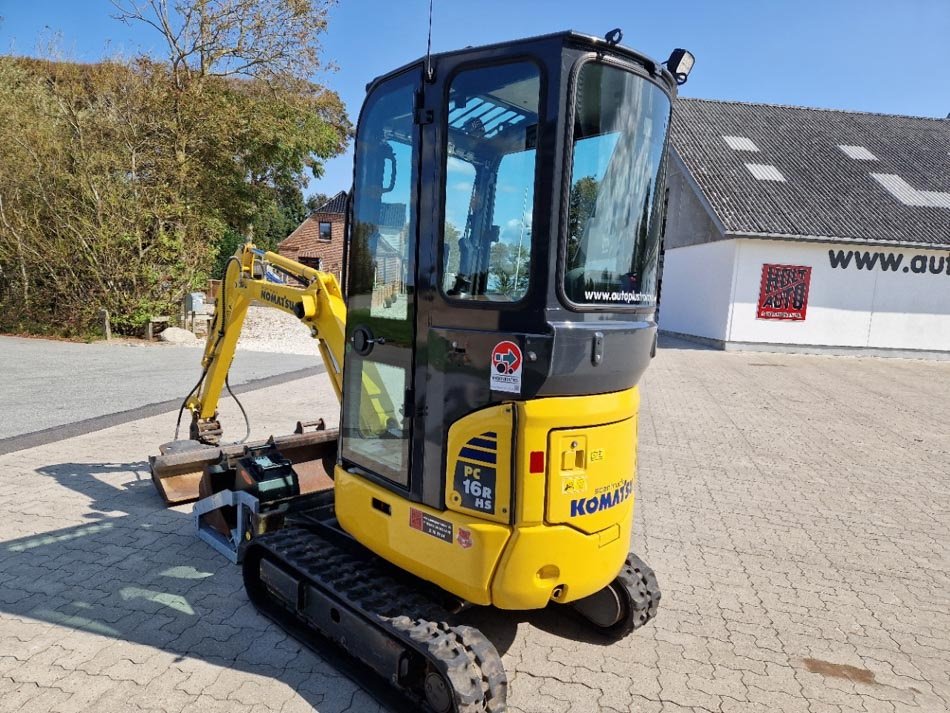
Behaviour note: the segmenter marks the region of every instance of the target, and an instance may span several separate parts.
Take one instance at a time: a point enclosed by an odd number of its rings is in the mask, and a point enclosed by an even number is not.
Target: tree
[[[569,199],[568,236],[568,266],[574,266],[576,263],[584,231],[588,222],[595,212],[599,183],[593,175],[578,179],[572,186]]]
[[[530,258],[530,240],[523,246],[512,245],[502,242],[491,244],[489,259],[490,290],[514,298],[520,297],[527,289],[529,280]]]
[[[87,66],[8,59],[0,61],[0,97],[15,119],[0,126],[0,201],[4,207],[0,235],[0,263],[13,243],[20,245],[20,300],[6,294],[1,312],[3,327],[80,332],[96,320],[99,308],[108,309],[119,332],[141,327],[150,314],[166,313],[182,292],[204,279],[214,249],[205,236],[219,234],[223,227],[216,215],[178,193],[167,178],[172,166],[162,141],[161,97],[146,63],[128,66],[111,63]]]
[[[444,228],[443,246],[444,246],[445,273],[454,275],[458,273],[460,264],[459,239],[461,234],[457,227],[452,223],[446,222]]]
[[[126,23],[143,23],[158,31],[165,41],[172,75],[179,88],[196,78],[239,76],[283,84],[289,79],[306,82],[322,67],[320,38],[326,30],[328,9],[332,3],[315,0],[176,0],[171,6],[168,0],[112,0],[118,12],[117,18]]]
[[[315,193],[307,198],[305,202],[305,206],[307,214],[311,214],[315,212],[329,201],[331,197],[322,193]]]
[[[220,255],[228,255],[248,235],[270,248],[292,231],[306,214],[302,191],[309,175],[320,176],[323,160],[344,150],[351,128],[338,95],[307,79],[320,67],[319,39],[326,26],[326,3],[300,0],[180,0],[171,8],[166,0],[124,0],[116,4],[124,21],[146,23],[161,32],[168,48],[167,62],[141,57],[133,61],[82,65],[0,57],[0,251],[0,328],[85,334],[97,322],[99,308],[109,309],[118,332],[134,333],[154,314],[176,314],[181,294],[204,284]]]

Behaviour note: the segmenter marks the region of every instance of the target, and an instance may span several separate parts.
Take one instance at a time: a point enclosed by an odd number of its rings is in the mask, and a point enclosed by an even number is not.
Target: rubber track
[[[467,626],[451,626],[449,613],[419,589],[392,575],[390,565],[371,553],[341,548],[314,531],[296,528],[287,528],[255,538],[250,546],[265,548],[273,561],[287,564],[320,588],[346,603],[347,607],[372,622],[427,660],[455,690],[458,713],[502,713],[506,711],[507,679],[500,656],[492,643],[477,629]],[[420,692],[401,690],[419,703],[423,703]],[[304,618],[294,611],[297,621],[312,629]],[[284,606],[280,598],[268,597],[272,604]]]
[[[626,618],[611,633],[617,637],[621,638],[645,625],[656,616],[661,596],[659,586],[654,572],[645,562],[630,552],[616,580],[623,586],[629,596],[630,610]]]

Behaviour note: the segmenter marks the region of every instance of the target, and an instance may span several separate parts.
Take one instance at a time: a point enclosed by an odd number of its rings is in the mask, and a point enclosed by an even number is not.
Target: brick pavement
[[[662,350],[644,380],[635,548],[658,572],[664,596],[655,624],[617,644],[604,646],[573,621],[550,611],[530,614],[476,612],[473,618],[504,652],[514,711],[773,712],[834,713],[912,711],[936,713],[950,706],[950,363],[733,353],[678,348]],[[354,682],[253,611],[244,596],[238,570],[193,538],[186,509],[163,510],[148,478],[145,456],[170,432],[173,417],[165,415],[0,457],[0,712],[223,711],[380,711],[380,706]],[[337,413],[328,386],[318,377],[244,395],[258,430],[287,430],[296,418]],[[232,407],[223,413],[233,432],[242,430]],[[301,403],[301,412],[284,415],[288,403]]]

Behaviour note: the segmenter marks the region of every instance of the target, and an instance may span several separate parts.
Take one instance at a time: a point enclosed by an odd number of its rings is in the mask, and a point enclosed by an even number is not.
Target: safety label
[[[431,535],[449,543],[453,543],[453,527],[452,523],[428,514],[416,508],[410,508],[410,527]]]
[[[491,356],[490,390],[514,393],[521,393],[522,385],[522,372],[523,360],[521,348],[513,341],[502,341],[493,348]]]
[[[586,492],[587,488],[587,478],[582,475],[578,475],[574,476],[562,476],[561,480],[562,494],[581,494]]]

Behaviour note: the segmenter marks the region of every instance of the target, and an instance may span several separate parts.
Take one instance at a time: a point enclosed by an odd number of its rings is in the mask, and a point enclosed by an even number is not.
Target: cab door
[[[414,97],[421,80],[421,69],[415,68],[375,85],[365,101],[357,131],[347,279],[347,333],[341,423],[341,456],[345,466],[353,466],[399,486],[409,487],[412,412],[415,300],[416,199],[414,193],[419,161],[419,132],[414,120]]]

